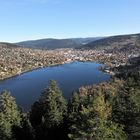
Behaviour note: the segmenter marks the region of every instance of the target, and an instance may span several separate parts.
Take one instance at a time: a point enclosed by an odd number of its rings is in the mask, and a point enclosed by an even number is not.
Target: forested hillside
[[[11,48],[9,47],[14,48],[20,47],[18,45],[10,43],[2,42],[0,42],[0,47],[3,48],[1,47]]]
[[[93,41],[101,39],[101,37],[90,37],[88,38],[77,38],[61,39],[43,39],[37,40],[25,41],[17,43],[19,45],[22,47],[32,48],[41,49],[52,49],[67,48],[76,48],[84,44],[86,44]]]
[[[125,52],[135,51],[136,53],[138,50],[140,54],[140,34],[130,34],[132,35],[127,35],[113,36],[101,39],[87,44],[80,47],[78,48],[89,49],[104,50],[116,51]]]

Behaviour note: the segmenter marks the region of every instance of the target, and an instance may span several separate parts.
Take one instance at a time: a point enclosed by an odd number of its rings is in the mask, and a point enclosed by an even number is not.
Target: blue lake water
[[[33,102],[37,100],[40,96],[41,92],[47,87],[49,80],[53,79],[57,81],[58,82],[61,89],[65,98],[68,99],[70,98],[72,91],[77,90],[79,87],[88,85],[97,84],[107,80],[111,77],[107,74],[103,73],[103,72],[98,70],[98,67],[102,65],[101,64],[90,62],[74,62],[70,63],[67,63],[67,64],[50,67],[43,68],[31,71],[5,80],[0,82],[0,92],[4,90],[6,90],[10,91],[12,96],[16,98],[16,101],[18,105],[28,110],[33,103]]]

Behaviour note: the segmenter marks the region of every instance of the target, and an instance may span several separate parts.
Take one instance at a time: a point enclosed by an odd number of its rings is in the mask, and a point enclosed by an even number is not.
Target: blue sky
[[[140,33],[140,0],[0,0],[0,41],[12,42],[16,42],[26,40],[45,38],[64,38],[77,37],[106,36],[122,34],[136,33]]]

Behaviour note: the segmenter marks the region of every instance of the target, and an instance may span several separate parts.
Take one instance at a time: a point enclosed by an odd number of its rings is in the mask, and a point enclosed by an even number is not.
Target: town
[[[112,72],[108,71],[110,67],[117,67],[121,65],[125,65],[128,61],[129,59],[134,57],[139,56],[140,52],[139,51],[130,53],[131,52],[126,52],[112,51],[112,52],[104,50],[84,50],[68,48],[63,49],[47,50],[42,50],[25,48],[17,47],[8,47],[4,44],[0,46],[0,80],[1,80],[29,71],[42,67],[51,66],[67,63],[75,61],[92,61],[105,64],[105,71],[111,74]]]

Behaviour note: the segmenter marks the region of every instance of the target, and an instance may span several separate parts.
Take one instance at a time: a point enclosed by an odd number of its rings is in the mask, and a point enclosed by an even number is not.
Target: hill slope
[[[30,48],[45,49],[51,49],[66,48],[75,48],[80,46],[84,44],[86,44],[93,41],[100,39],[100,37],[95,37],[97,38],[78,38],[62,39],[45,39],[35,40],[25,41],[17,43],[16,44],[21,46],[24,47]]]
[[[4,42],[0,42],[0,48],[4,47],[7,48],[16,48],[21,47],[15,44]]]
[[[130,35],[126,35],[114,36],[106,38],[105,38],[92,42],[89,43],[78,48],[89,49],[91,49],[104,50],[102,49],[107,50],[114,50],[125,51],[129,51],[133,49],[140,49],[140,34],[132,34]]]

